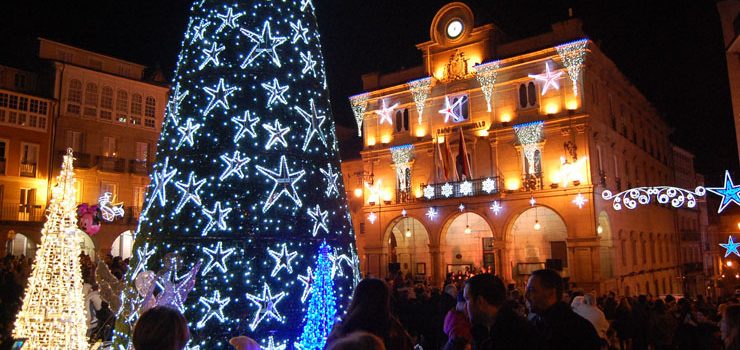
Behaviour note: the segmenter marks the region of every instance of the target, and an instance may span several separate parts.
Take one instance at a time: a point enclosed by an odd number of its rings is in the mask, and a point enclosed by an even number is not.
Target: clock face
[[[448,23],[446,31],[449,38],[453,39],[459,37],[461,34],[463,30],[463,23],[459,20],[456,19]]]

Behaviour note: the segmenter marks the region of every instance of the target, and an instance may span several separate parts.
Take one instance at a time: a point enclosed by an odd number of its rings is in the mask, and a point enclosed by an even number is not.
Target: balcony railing
[[[543,190],[544,186],[543,176],[542,172],[531,174],[522,174],[522,189],[525,191]]]
[[[432,200],[439,199],[457,198],[474,196],[489,195],[499,193],[499,177],[490,177],[471,180],[430,184],[421,184],[422,197],[420,199]]]
[[[121,173],[126,171],[126,160],[121,158],[98,156],[97,161],[98,169],[109,172],[117,172]]]
[[[37,165],[35,164],[25,163],[21,163],[20,166],[20,176],[27,177],[36,177],[36,171]]]
[[[3,203],[1,212],[0,213],[0,221],[21,221],[40,222],[45,221],[45,208],[40,205],[17,203]]]
[[[130,160],[129,163],[129,172],[134,174],[141,175],[146,175],[150,173],[151,167],[152,164],[150,162],[138,160]]]

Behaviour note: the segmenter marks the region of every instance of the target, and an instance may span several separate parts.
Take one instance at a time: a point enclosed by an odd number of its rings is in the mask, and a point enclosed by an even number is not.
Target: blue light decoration
[[[729,256],[730,254],[734,254],[740,257],[740,253],[738,250],[738,246],[740,246],[740,242],[737,243],[733,241],[733,237],[729,235],[728,239],[728,243],[724,244],[723,243],[719,244],[722,247],[726,249],[725,255],[724,256],[725,258]]]
[[[124,279],[123,299],[114,334],[114,350],[129,348],[132,327],[150,300],[180,307],[189,323],[191,338],[188,349],[229,349],[228,338],[241,334],[257,340],[262,347],[292,349],[297,344],[318,342],[333,321],[345,312],[354,288],[360,278],[358,257],[341,172],[334,119],[330,107],[325,68],[312,0],[268,1],[215,0],[194,2],[177,63],[150,184],[136,233],[130,269]],[[333,294],[335,305],[321,309],[311,308],[312,293],[324,297]],[[178,255],[177,268],[165,269],[167,254]],[[322,255],[321,244],[331,247],[328,255]],[[149,282],[155,279],[159,282],[153,288]],[[167,270],[167,276],[157,276]]]
[[[302,334],[299,340],[300,349],[307,350],[323,350],[328,336],[336,320],[337,313],[333,269],[337,264],[333,263],[331,257],[333,253],[330,246],[324,241],[319,249],[317,265],[313,275],[308,308],[305,319],[305,323]]]
[[[706,190],[722,197],[722,201],[718,209],[718,213],[720,213],[733,201],[736,205],[740,205],[740,185],[736,186],[733,182],[728,171],[725,172],[724,187],[707,187]]]

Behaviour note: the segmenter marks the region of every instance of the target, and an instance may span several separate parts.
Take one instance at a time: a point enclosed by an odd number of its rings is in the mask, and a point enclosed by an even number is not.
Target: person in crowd
[[[521,350],[536,349],[540,348],[540,338],[530,324],[516,313],[506,302],[506,292],[503,282],[497,277],[488,273],[475,275],[466,281],[464,289],[464,295],[466,302],[467,312],[473,326],[474,349],[478,350],[501,349],[517,349]]]
[[[647,332],[648,330],[648,313],[647,296],[643,294],[644,295],[639,295],[636,302],[632,304],[634,338],[633,336],[633,350],[647,350],[648,336]]]
[[[143,314],[141,316],[136,323],[133,333],[133,344],[135,350],[182,350],[186,345],[190,337],[187,322],[183,315],[176,310],[166,307],[159,306],[150,309]]]
[[[526,286],[525,297],[534,315],[533,321],[543,338],[545,349],[583,349],[596,350],[600,349],[601,343],[594,327],[587,320],[573,312],[569,305],[565,304],[562,300],[563,290],[563,281],[561,277],[556,271],[547,269],[533,271]]]
[[[721,339],[723,340],[725,350],[740,350],[740,305],[729,305],[724,310],[720,324]]]
[[[632,350],[632,341],[634,332],[633,329],[633,316],[631,303],[627,297],[621,297],[618,305],[616,309],[615,318],[613,326],[616,329],[617,335],[620,341],[620,350]]]
[[[326,350],[385,350],[386,348],[382,340],[377,336],[367,332],[358,331],[351,333],[327,347]]]
[[[386,283],[378,279],[363,279],[357,286],[346,314],[342,321],[335,324],[327,340],[327,348],[335,342],[351,333],[358,331],[368,332],[382,339],[386,349],[411,349],[413,345],[412,339],[397,319],[391,314],[389,289]]]
[[[603,311],[607,320],[614,320],[616,316],[616,311],[618,303],[617,304],[616,294],[612,291],[610,291],[605,299],[603,303]]]
[[[466,302],[463,293],[458,293],[457,298],[457,303],[455,308],[448,311],[445,317],[443,330],[447,337],[447,342],[451,349],[461,349],[465,347],[465,345],[472,343],[471,325],[466,310]]]
[[[594,295],[590,293],[587,293],[583,296],[579,296],[575,297],[571,305],[572,308],[575,313],[589,321],[594,327],[600,339],[602,339],[602,344],[605,344],[607,340],[607,332],[610,326],[610,325],[606,318],[604,313],[595,305],[595,299]]]
[[[257,342],[253,339],[245,336],[238,336],[230,339],[229,344],[233,346],[237,350],[261,350],[261,348]]]
[[[648,330],[649,344],[656,350],[665,350],[672,349],[673,341],[676,329],[676,320],[671,314],[667,312],[666,306],[663,300],[658,299],[655,302],[649,318],[649,325]]]

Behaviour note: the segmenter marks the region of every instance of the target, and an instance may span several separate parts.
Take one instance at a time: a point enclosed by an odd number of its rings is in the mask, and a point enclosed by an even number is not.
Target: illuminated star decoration
[[[722,200],[717,213],[721,213],[726,207],[728,205],[733,201],[736,205],[740,205],[740,185],[735,186],[730,176],[729,170],[725,172],[724,186],[720,188],[718,187],[711,188],[707,186],[706,190],[720,196],[722,196]]]
[[[262,127],[270,133],[268,142],[265,145],[265,149],[268,150],[272,148],[272,146],[278,143],[282,144],[284,147],[288,147],[287,141],[285,140],[285,136],[290,131],[290,127],[283,128],[279,121],[276,118],[273,125],[267,124],[262,124]]]
[[[156,246],[149,251],[149,243],[145,243],[143,247],[137,248],[137,252],[138,262],[131,276],[135,279],[139,272],[143,271],[149,259],[156,251]]]
[[[246,134],[249,134],[252,138],[256,138],[257,136],[255,129],[256,124],[260,121],[260,118],[256,116],[252,117],[250,111],[246,111],[242,117],[232,117],[231,121],[237,124],[239,128],[234,139],[234,143],[238,143],[238,141],[245,137]]]
[[[233,9],[229,7],[226,14],[217,14],[217,17],[223,21],[217,29],[215,33],[220,33],[224,28],[228,26],[229,28],[233,29],[237,27],[236,20],[240,17],[244,15],[244,13],[233,14]]]
[[[201,19],[199,23],[193,27],[193,32],[194,32],[193,36],[191,40],[191,44],[195,42],[196,40],[200,39],[204,39],[204,35],[207,28],[211,23],[211,22],[207,20]]]
[[[212,109],[219,105],[223,107],[224,109],[229,110],[229,106],[228,102],[227,97],[234,93],[237,89],[237,87],[225,87],[224,80],[223,78],[220,78],[218,83],[215,89],[214,88],[204,87],[204,90],[211,98],[203,114],[209,114]]]
[[[424,197],[426,197],[428,199],[432,199],[435,195],[435,189],[433,185],[428,185],[423,189]]]
[[[536,201],[532,195],[529,201],[529,202],[532,208],[533,207],[534,207],[536,203]]]
[[[460,105],[467,99],[463,96],[457,99],[454,103],[450,104],[450,100],[448,96],[445,96],[445,108],[437,112],[444,114],[444,122],[447,123],[452,116],[453,122],[459,122],[464,120],[463,116],[461,116],[455,113],[455,109],[460,107]]]
[[[405,217],[407,216],[407,212],[405,208],[403,210],[402,208],[401,214],[404,218]]]
[[[493,211],[495,215],[498,215],[502,209],[503,208],[498,201],[494,201],[489,209]]]
[[[447,183],[445,183],[441,188],[441,194],[446,197],[450,197],[453,193],[453,187],[451,184]]]
[[[394,109],[398,107],[399,104],[397,103],[389,107],[386,107],[386,103],[385,100],[382,100],[382,108],[374,112],[379,116],[380,116],[379,124],[383,124],[384,121],[386,121],[391,125],[393,124],[392,117],[392,113]]]
[[[304,28],[300,20],[298,20],[297,23],[290,23],[290,27],[295,31],[292,38],[291,43],[294,44],[299,40],[303,40],[303,42],[307,44],[309,40],[307,36],[308,30],[307,28]]]
[[[305,175],[305,170],[291,172],[288,166],[286,156],[282,154],[280,161],[279,172],[272,171],[261,166],[256,166],[258,171],[273,181],[274,181],[274,185],[268,196],[262,211],[264,213],[272,207],[277,200],[284,194],[291,198],[298,207],[302,207],[302,202],[295,188],[295,184]],[[279,193],[275,193],[279,186],[281,187]]]
[[[267,20],[262,27],[261,35],[243,28],[240,29],[241,33],[250,38],[250,41],[255,44],[240,67],[243,69],[250,65],[252,62],[264,53],[270,57],[274,65],[281,68],[281,63],[276,50],[277,46],[284,44],[288,39],[284,37],[273,37],[271,31],[269,22]]]
[[[193,118],[188,118],[185,125],[177,128],[178,132],[182,135],[176,147],[178,150],[182,145],[185,141],[191,148],[194,144],[194,134],[201,126],[201,124],[193,124]]]
[[[304,151],[306,150],[310,142],[314,135],[317,135],[320,141],[326,146],[326,138],[322,130],[322,126],[326,119],[326,115],[319,115],[316,109],[313,99],[309,99],[311,114],[301,108],[297,106],[294,107],[297,112],[301,115],[308,125],[306,132],[306,135],[302,149]]]
[[[214,268],[212,267],[218,267],[222,273],[226,273],[228,269],[226,265],[226,260],[230,255],[234,253],[235,248],[231,248],[223,250],[222,246],[222,242],[218,242],[215,249],[211,249],[204,247],[203,250],[210,259],[206,266],[201,273],[202,276],[204,276]]]
[[[365,188],[370,192],[370,195],[368,196],[369,202],[373,202],[378,201],[380,200],[382,179],[377,179],[379,180],[372,185],[367,182],[364,183]]]
[[[117,217],[123,218],[125,213],[122,202],[114,204],[111,203],[113,195],[109,192],[105,192],[99,199],[99,204],[101,211],[102,216],[105,221],[111,222]]]
[[[549,62],[546,62],[546,72],[542,74],[534,75],[527,75],[531,78],[544,82],[542,89],[541,95],[544,96],[549,88],[552,87],[557,90],[559,90],[559,85],[557,81],[563,73],[562,71],[555,72],[551,72],[549,65]]]
[[[459,211],[462,212],[465,210],[465,206],[462,202],[458,207]]]
[[[201,51],[206,55],[206,59],[199,65],[198,69],[201,70],[211,61],[217,68],[220,64],[218,55],[225,50],[225,46],[218,46],[218,44],[214,42],[210,49],[206,48]]]
[[[209,232],[211,230],[216,226],[221,230],[226,230],[228,227],[225,220],[228,215],[232,210],[232,208],[222,208],[220,201],[217,201],[214,206],[213,210],[203,209],[203,213],[209,220],[202,232],[202,236],[206,236]]]
[[[572,202],[579,207],[580,210],[585,204],[588,200],[580,193],[578,193]]]
[[[282,249],[280,252],[272,250],[268,248],[268,253],[275,261],[275,265],[271,273],[271,277],[275,277],[280,271],[280,270],[285,269],[289,273],[293,273],[291,262],[298,254],[296,251],[292,252],[288,252],[286,244],[282,244]]]
[[[308,51],[305,55],[302,51],[300,54],[301,60],[303,62],[304,66],[302,69],[302,74],[305,74],[310,71],[315,78],[316,74],[315,67],[317,63],[318,62],[314,60],[310,51]]]
[[[468,181],[465,181],[461,183],[459,188],[460,190],[460,194],[465,195],[471,195],[473,191],[472,184],[472,183]]]
[[[367,218],[369,220],[372,225],[377,219],[377,215],[372,211],[371,211]]]
[[[268,345],[266,348],[260,347],[261,349],[270,350],[285,350],[286,346],[285,344],[277,345],[277,347],[274,343],[274,341],[273,336],[269,336],[268,341]]]
[[[282,322],[283,318],[277,309],[277,305],[285,295],[285,293],[281,292],[273,296],[267,283],[264,283],[261,297],[246,293],[246,298],[259,307],[258,308],[253,320],[250,324],[250,328],[253,332],[265,318],[272,319]]]
[[[312,232],[312,236],[315,237],[320,227],[321,228],[328,233],[329,232],[328,228],[326,224],[326,220],[328,215],[328,211],[321,211],[319,204],[316,204],[315,209],[308,208],[308,214],[314,221]]]
[[[352,263],[351,259],[344,254],[340,254],[339,255],[337,251],[333,251],[328,257],[332,263],[332,269],[331,276],[332,280],[335,276],[344,276],[344,272],[340,264],[344,261],[349,267],[352,267]]]
[[[240,179],[244,179],[243,167],[250,161],[249,157],[242,157],[239,151],[235,150],[231,158],[226,154],[220,156],[220,159],[226,163],[227,167],[218,179],[222,181],[227,178],[233,174],[236,174]]]
[[[168,103],[169,115],[169,119],[173,122],[175,126],[179,126],[179,110],[182,103],[189,94],[189,89],[182,92],[180,86],[179,81],[175,87],[172,95]]]
[[[304,289],[301,298],[301,302],[305,302],[305,301],[312,290],[313,278],[312,268],[309,265],[307,268],[307,274],[305,275],[298,275],[298,280],[304,285]]]
[[[283,95],[289,90],[289,86],[285,85],[286,86],[280,86],[277,78],[273,78],[272,84],[262,83],[261,86],[266,89],[269,94],[267,105],[269,107],[277,101],[287,105],[287,101]]]
[[[199,206],[202,204],[201,199],[199,194],[200,188],[204,185],[206,180],[205,178],[198,181],[195,180],[195,175],[191,172],[187,183],[179,182],[179,181],[175,183],[175,186],[183,192],[180,200],[175,209],[175,213],[178,214],[181,210],[188,202],[192,200],[195,204]]]
[[[327,164],[327,171],[320,167],[319,171],[323,174],[325,179],[327,183],[327,187],[325,193],[327,197],[333,194],[339,194],[337,182],[339,174],[338,173],[334,173],[331,164]]]
[[[430,207],[426,213],[426,215],[430,220],[434,220],[438,214],[438,212],[432,207]]]
[[[218,290],[215,290],[212,297],[206,298],[202,296],[199,298],[199,302],[203,304],[207,309],[204,314],[200,321],[196,324],[197,328],[203,328],[208,320],[210,320],[214,315],[222,324],[226,318],[223,313],[223,309],[230,301],[230,297],[226,297],[222,299]]]
[[[310,7],[312,11],[315,11],[315,8],[312,2],[312,0],[301,0],[301,11],[305,11],[307,7]]]
[[[492,178],[488,178],[482,182],[482,190],[485,192],[489,194],[496,190],[496,183]]]
[[[728,239],[728,243],[725,244],[723,243],[718,244],[726,250],[724,257],[727,258],[730,254],[734,254],[740,257],[740,252],[738,252],[738,246],[740,246],[740,242],[737,243],[733,241],[733,237],[729,235]]]

